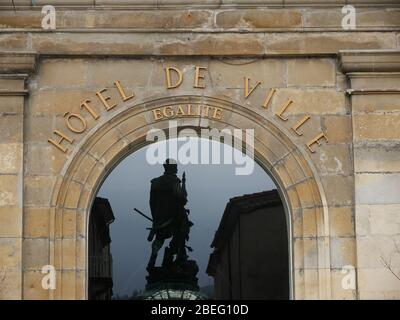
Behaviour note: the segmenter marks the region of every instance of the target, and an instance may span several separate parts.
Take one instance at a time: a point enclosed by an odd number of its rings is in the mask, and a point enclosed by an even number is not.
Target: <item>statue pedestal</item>
[[[148,268],[149,275],[146,277],[147,281],[146,289],[138,299],[150,300],[152,299],[159,300],[185,300],[206,299],[207,297],[199,291],[198,280],[196,276],[199,270],[197,264],[194,260],[189,260],[182,264],[173,263],[169,265],[158,267]]]
[[[146,290],[161,290],[165,289],[182,290],[199,291],[198,280],[196,276],[199,269],[196,262],[193,260],[189,260],[182,264],[175,263],[165,266],[149,268],[148,271]]]

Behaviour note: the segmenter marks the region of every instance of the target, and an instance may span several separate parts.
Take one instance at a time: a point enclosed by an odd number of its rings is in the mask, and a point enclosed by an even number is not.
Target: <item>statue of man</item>
[[[163,261],[163,265],[167,265],[173,262],[174,255],[176,255],[176,263],[183,263],[187,262],[186,243],[189,237],[189,229],[193,224],[188,220],[187,211],[184,206],[187,202],[187,195],[184,174],[182,184],[181,181],[177,176],[177,164],[175,160],[171,159],[167,159],[163,165],[165,171],[163,175],[157,178],[151,180],[150,203],[151,212],[153,220],[153,225],[148,238],[149,241],[154,240],[152,244],[152,253],[148,264],[148,268],[154,268],[158,252],[163,245],[165,240],[172,237],[168,247],[166,247]]]

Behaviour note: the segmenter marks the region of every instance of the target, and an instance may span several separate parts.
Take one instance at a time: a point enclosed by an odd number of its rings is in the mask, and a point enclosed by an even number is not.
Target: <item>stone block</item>
[[[302,26],[301,12],[298,10],[282,9],[278,10],[252,9],[244,9],[242,10],[233,10],[217,12],[215,19],[216,27],[221,28],[230,29],[234,28],[245,29],[284,28],[293,28]]]
[[[329,143],[318,149],[315,153],[311,154],[314,163],[320,175],[337,175],[348,176],[353,173],[352,162],[352,154],[349,145],[345,144],[331,144]]]
[[[22,144],[14,143],[10,143],[8,144],[4,143],[0,145],[0,174],[17,174],[22,172]]]
[[[26,50],[28,47],[28,35],[24,33],[20,33],[18,34],[14,33],[8,34],[4,33],[0,35],[0,49],[6,51]]]
[[[6,115],[2,114],[4,115],[0,115],[0,143],[17,143],[22,142],[23,137],[22,134],[22,117],[19,115]]]
[[[400,94],[391,93],[389,94],[374,94],[352,95],[352,109],[356,112],[374,112],[381,111],[379,112],[392,111],[400,111]]]
[[[56,178],[52,176],[26,176],[24,179],[24,204],[30,206],[45,207],[50,205],[50,202],[53,191],[53,188]]]
[[[30,143],[26,145],[27,151],[25,159],[26,159],[25,173],[28,175],[55,175],[59,173],[62,169],[64,165],[67,160],[68,156],[52,145],[48,143],[49,144],[40,144]]]
[[[19,271],[0,271],[0,275],[3,279],[1,285],[0,296],[0,300],[20,300],[22,297],[22,273]]]
[[[314,299],[318,299],[320,298],[319,287],[319,271],[315,269],[304,269],[304,274],[305,294],[305,299],[309,300]]]
[[[23,257],[24,270],[41,270],[42,267],[49,264],[49,240],[44,238],[36,239],[23,239]]]
[[[279,54],[300,53],[336,53],[340,50],[363,49],[394,49],[397,47],[394,33],[364,32],[358,32],[356,37],[353,32],[323,32],[319,33],[303,33],[271,34],[266,37],[266,52],[269,53]]]
[[[0,96],[0,113],[8,114],[11,115],[15,115],[22,114],[24,111],[24,97],[22,96]],[[9,83],[10,79],[9,81],[7,78],[6,83]]]
[[[288,186],[295,184],[307,177],[307,176],[303,171],[295,156],[292,153],[284,158],[274,166],[278,169],[277,170],[281,171],[280,168],[284,168],[287,173],[288,177],[290,180],[287,185]]]
[[[305,181],[298,184],[297,184],[293,187],[296,191],[301,204],[302,209],[303,208],[311,208],[318,204],[318,196],[316,188],[313,181],[309,179]]]
[[[76,298],[76,271],[72,271],[62,270],[61,273],[61,284],[62,282],[61,291],[61,295],[60,299],[65,300],[72,300]]]
[[[351,176],[331,175],[333,176],[325,176],[321,177],[322,183],[324,187],[325,193],[327,200],[329,206],[348,206],[353,203],[354,187],[354,178]]]
[[[322,119],[322,124],[324,131],[328,138],[330,144],[343,143],[348,143],[352,142],[353,133],[352,128],[351,117],[347,115],[325,115]]]
[[[66,197],[64,203],[64,207],[67,208],[73,209],[77,208],[77,207],[81,194],[83,188],[81,184],[71,181],[68,186],[68,191],[67,189]]]
[[[42,89],[57,88],[80,88],[86,86],[87,68],[87,62],[82,59],[70,59],[66,60],[62,59],[53,59],[51,60],[44,60],[40,65],[38,77],[38,84]]]
[[[356,241],[354,237],[331,237],[330,242],[330,246],[331,266],[332,268],[341,269],[343,266],[350,265],[355,267],[357,262],[356,257]]]
[[[205,55],[226,56],[227,54],[235,56],[242,55],[246,55],[263,54],[265,51],[265,41],[263,35],[259,34],[222,34],[206,35],[201,34],[189,37],[185,36],[185,40],[179,37],[170,38],[162,44],[160,45],[159,52],[162,55],[172,56],[175,55]]]
[[[14,175],[0,175],[0,207],[12,207],[19,206],[21,205],[19,199],[20,194],[19,193],[19,181],[18,176]]]
[[[302,209],[302,236],[305,237],[315,237],[317,236],[317,232],[316,215],[315,208],[310,208],[312,209]]]
[[[360,144],[354,146],[354,169],[356,173],[381,172],[400,172],[400,162],[398,161],[400,157],[400,147],[397,143],[393,144],[387,143],[371,143],[367,144]]]
[[[398,125],[400,122],[400,115],[395,113],[390,114],[355,114],[353,117],[353,121],[354,137],[356,142],[361,141],[373,141],[396,140],[400,140],[400,126]]]
[[[400,268],[400,252],[398,243],[400,239],[398,236],[388,234],[380,235],[376,235],[359,236],[357,239],[357,251],[358,255],[357,258],[358,266],[361,268],[385,268],[385,264],[390,265],[395,268]]]
[[[60,22],[58,24],[59,28],[101,28],[106,29],[110,28],[115,29],[125,29],[129,28],[136,29],[184,29],[208,27],[212,18],[212,12],[204,10],[123,10],[103,10],[99,12],[98,10],[87,10],[84,12],[79,11],[71,12],[67,12],[64,16],[61,12]],[[107,1],[101,1],[100,5]]]
[[[17,28],[41,28],[41,22],[42,20],[41,11],[26,11],[28,12],[21,11],[16,14],[16,12],[9,11],[5,11],[1,12],[0,17],[0,25],[4,28],[8,28],[12,29]]]
[[[22,248],[22,238],[0,238],[0,275],[6,273],[6,274],[10,272],[21,270]]]
[[[73,177],[74,181],[80,182],[80,183],[84,184],[90,172],[93,168],[95,166],[98,164],[98,161],[92,157],[88,155],[84,157],[80,165],[78,171],[77,169]]]
[[[286,65],[285,61],[276,59],[251,60],[245,59],[237,59],[235,60],[229,59],[221,60],[211,60],[209,66],[210,79],[213,86],[223,88],[241,88],[241,94],[244,98],[245,77],[249,77],[249,84],[252,88],[258,80],[262,83],[248,96],[250,97],[257,92],[260,94],[259,101],[260,105],[261,105],[266,94],[266,88],[280,88],[285,86],[286,79]]]
[[[63,239],[62,242],[62,267],[65,269],[72,269],[76,268],[76,239]]]
[[[28,207],[24,209],[24,238],[42,238],[49,237],[50,233],[50,213],[48,208],[34,208]]]
[[[44,90],[37,92],[33,92],[28,101],[29,103],[29,108],[26,113],[35,117],[57,115],[62,115],[66,112],[78,113],[85,117],[89,113],[80,108],[81,102],[87,99],[91,100],[91,105],[96,112],[100,115],[103,108],[102,109],[94,92],[102,88],[97,87],[92,90],[68,90],[64,91],[58,90]],[[102,85],[104,86],[111,85],[110,80]]]
[[[355,220],[353,211],[352,207],[330,207],[329,210],[330,235],[334,237],[351,237],[355,235]]]
[[[337,92],[336,90],[328,89],[308,89],[304,90],[298,89],[281,89],[277,91],[275,96],[271,102],[272,109],[274,113],[278,113],[288,100],[292,100],[293,102],[286,110],[283,114],[284,117],[299,114],[314,114],[319,115],[324,114],[346,114],[345,96],[343,92]]]
[[[153,71],[154,62],[146,59],[128,60],[123,60],[120,59],[116,60],[98,60],[88,63],[88,73],[87,77],[89,86],[93,88],[98,88],[98,90],[104,87],[114,87],[114,82],[118,80],[123,88],[126,89],[126,96],[131,96],[133,92],[132,88],[138,90],[142,90],[149,85],[149,79]],[[164,80],[165,76],[160,79]]]
[[[294,284],[293,285],[294,297],[297,299],[305,299],[304,292],[305,287],[304,280],[304,269],[295,269],[293,273],[293,280]]]
[[[355,174],[355,199],[357,204],[399,204],[400,202],[399,194],[400,186],[400,173],[381,174],[377,173],[364,173],[360,174]]]
[[[74,210],[63,210],[63,215],[62,219],[63,219],[62,225],[63,231],[63,238],[75,238],[76,234],[77,223],[76,218],[76,211]]]
[[[389,90],[393,89],[396,90],[400,85],[400,77],[398,73],[393,73],[390,72],[386,73],[358,73],[350,74],[349,79],[350,77],[351,87],[353,89],[359,89],[363,90],[367,89],[372,90],[376,89],[379,90]]]
[[[54,117],[50,115],[35,117],[30,117],[26,119],[24,130],[25,132],[25,142],[43,143],[49,146],[48,139],[55,139],[60,136],[53,135],[53,129],[57,129],[72,137],[68,131],[65,126],[55,127]]]
[[[43,274],[39,271],[26,271],[28,272],[24,272],[24,299],[31,300],[47,300],[50,298],[50,294],[51,290],[43,289],[42,284],[42,280],[46,275],[47,274]]]
[[[0,237],[22,237],[22,208],[4,207],[0,207]]]
[[[384,268],[358,268],[358,278],[359,299],[400,299],[400,291],[399,280],[388,270]],[[399,272],[400,268],[398,268],[394,271]]]
[[[336,80],[336,69],[335,62],[330,59],[294,59],[288,61],[287,72],[288,77],[287,82],[288,86],[304,86],[331,87],[335,86]]]
[[[397,236],[400,226],[400,215],[399,217],[400,204],[390,204],[392,205],[384,204],[369,204],[361,205],[357,204],[356,207],[356,228],[358,237],[359,236],[384,235]]]

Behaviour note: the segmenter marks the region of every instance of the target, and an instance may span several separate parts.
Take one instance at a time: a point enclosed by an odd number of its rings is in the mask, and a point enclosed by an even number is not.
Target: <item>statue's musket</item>
[[[186,176],[185,172],[183,172],[182,179],[182,188],[186,193]]]
[[[142,212],[136,208],[134,208],[135,211],[150,221],[153,222],[153,219],[149,217]]]

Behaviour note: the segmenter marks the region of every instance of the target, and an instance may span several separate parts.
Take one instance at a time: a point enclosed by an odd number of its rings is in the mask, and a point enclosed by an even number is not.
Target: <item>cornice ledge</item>
[[[98,8],[150,9],[154,10],[167,9],[184,9],[201,8],[208,9],[231,8],[251,8],[274,7],[341,7],[347,3],[347,1],[341,0],[284,0],[53,0],[48,3],[42,0],[38,0],[34,2],[31,0],[18,0],[15,4],[15,8],[25,10],[40,7],[45,4],[50,4],[59,7],[79,9]],[[364,0],[351,0],[352,5],[367,7],[376,7],[399,6],[398,0],[382,0],[378,1]],[[13,9],[12,2],[1,3],[0,7],[5,7],[8,9]]]
[[[26,51],[22,52],[20,51],[16,52],[12,51],[0,51],[0,74],[30,74],[35,70],[37,58],[37,52],[30,52]]]
[[[339,66],[343,73],[365,72],[400,72],[400,50],[396,49],[392,50],[343,50],[339,51]]]

